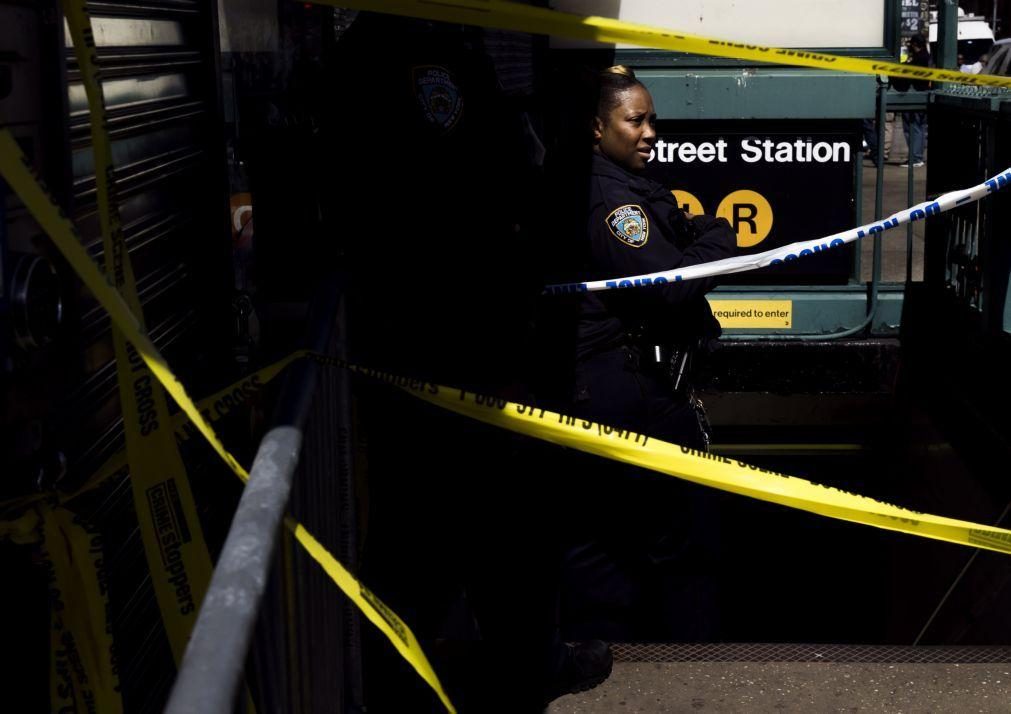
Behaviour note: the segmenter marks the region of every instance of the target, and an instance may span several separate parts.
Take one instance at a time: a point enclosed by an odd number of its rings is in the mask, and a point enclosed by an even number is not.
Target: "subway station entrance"
[[[0,682],[18,711],[180,712],[397,712],[1006,711],[1011,692],[1010,391],[1011,81],[956,72],[958,8],[942,2],[932,29],[927,2],[829,0],[814,14],[774,1],[703,0],[699,12],[658,2],[314,2],[0,1],[0,386],[4,407],[0,459],[0,629],[7,633]],[[565,409],[581,404],[557,319],[582,294],[633,295],[713,278],[705,298],[722,331],[689,371],[713,432],[706,452]],[[654,273],[580,275],[591,129],[582,120],[592,80],[613,64],[633,70],[658,115],[641,183],[686,214],[726,219],[737,254],[718,265],[672,265]],[[649,226],[641,206],[627,207],[608,228],[617,246],[638,251]],[[610,677],[579,671],[576,642],[609,646]],[[597,534],[626,545],[646,534],[663,545],[614,562]],[[931,67],[903,63],[908,39],[921,32],[932,41]],[[916,135],[926,125],[925,166],[916,166]]]

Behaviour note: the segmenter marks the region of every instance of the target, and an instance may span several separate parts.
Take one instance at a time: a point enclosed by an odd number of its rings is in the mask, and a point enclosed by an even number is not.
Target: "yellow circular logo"
[[[680,190],[673,190],[671,191],[677,204],[682,210],[695,216],[704,214],[705,212],[699,199],[691,193]]]
[[[745,248],[755,246],[765,239],[769,234],[773,225],[773,212],[771,206],[762,194],[749,190],[737,190],[726,196],[719,205],[716,215],[727,220],[736,233],[738,247]]]

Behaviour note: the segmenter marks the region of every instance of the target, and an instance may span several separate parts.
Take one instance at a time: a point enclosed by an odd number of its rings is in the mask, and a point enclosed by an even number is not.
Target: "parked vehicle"
[[[984,17],[965,13],[960,7],[958,13],[957,46],[957,53],[963,56],[965,63],[972,64],[979,60],[982,55],[989,52],[994,43],[994,35],[992,29]],[[931,11],[930,15],[929,34],[930,52],[932,57],[936,57],[937,36],[938,32],[937,11]]]
[[[1011,75],[1011,42],[1011,38],[1005,38],[995,42],[989,53],[989,59],[982,72],[986,74],[1005,75]]]

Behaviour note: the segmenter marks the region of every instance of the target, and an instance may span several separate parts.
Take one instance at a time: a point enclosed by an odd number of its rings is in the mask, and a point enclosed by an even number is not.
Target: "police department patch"
[[[615,209],[605,220],[612,234],[621,241],[632,247],[639,248],[645,245],[648,239],[648,219],[643,210],[637,205],[628,204]]]
[[[438,66],[419,66],[413,68],[413,77],[416,96],[426,120],[441,130],[447,131],[453,128],[463,111],[463,97],[450,72],[445,68]]]

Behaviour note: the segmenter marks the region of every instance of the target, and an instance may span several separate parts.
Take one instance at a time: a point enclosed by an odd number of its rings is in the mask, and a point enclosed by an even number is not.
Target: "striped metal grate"
[[[794,662],[956,664],[969,663],[1011,663],[1011,647],[995,646],[892,646],[870,645],[769,643],[704,643],[700,644],[664,643],[620,643],[612,645],[615,662]]]

